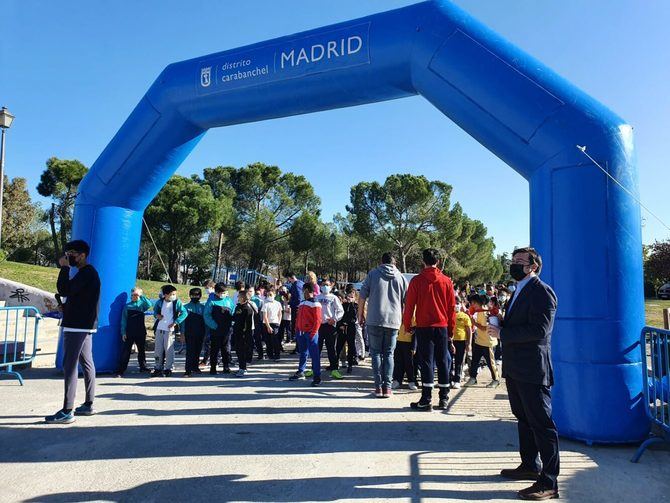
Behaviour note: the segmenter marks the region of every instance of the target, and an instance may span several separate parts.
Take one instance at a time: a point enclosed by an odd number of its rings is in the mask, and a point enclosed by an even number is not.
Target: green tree
[[[511,258],[509,253],[505,252],[497,257],[500,264],[501,271],[501,275],[498,279],[498,281],[506,283],[512,279],[509,273],[510,263],[511,265]]]
[[[41,175],[40,182],[37,187],[38,193],[53,200],[48,216],[55,251],[60,254],[68,240],[71,231],[72,221],[72,214],[78,186],[89,169],[77,160],[66,160],[53,157],[46,161],[46,168]],[[57,223],[59,229],[57,234],[56,227]]]
[[[154,236],[160,251],[167,255],[167,266],[171,281],[178,281],[181,262],[187,255],[189,250],[197,245],[203,238],[205,233],[219,229],[221,224],[221,208],[217,205],[211,190],[209,186],[203,185],[194,180],[182,176],[174,175],[167,183],[150,204],[145,213],[146,221]]]
[[[397,251],[400,257],[400,265],[403,272],[407,271],[407,256],[418,250],[419,245],[426,233],[434,229],[436,224],[449,213],[451,186],[441,181],[429,181],[426,177],[407,174],[397,174],[387,177],[383,185],[376,182],[362,182],[351,188],[350,203],[346,210],[353,215],[355,228],[361,235],[370,235],[378,232],[384,235]]]
[[[31,248],[33,242],[33,225],[38,215],[38,206],[32,202],[27,186],[26,179],[17,177],[11,180],[5,175],[4,180],[4,189],[2,213],[2,248],[11,260],[16,260],[13,256],[18,250]]]
[[[248,268],[259,269],[270,259],[277,242],[289,236],[288,232],[297,217],[304,212],[317,214],[320,201],[306,177],[289,173],[284,173],[276,166],[271,166],[260,163],[255,163],[230,172],[230,182],[235,193],[233,205],[236,211],[237,219],[242,229],[239,242],[248,258]]]
[[[328,231],[326,227],[320,220],[317,215],[307,213],[303,213],[295,219],[289,233],[289,239],[290,247],[293,253],[303,258],[303,274],[306,274],[309,268],[309,258],[317,249],[325,244],[326,238]]]
[[[462,281],[467,280],[476,283],[487,281],[497,281],[502,273],[502,266],[493,253],[495,249],[493,239],[487,236],[487,230],[483,223],[477,220],[473,220],[464,215],[462,221],[462,231],[445,262],[445,272]]]
[[[236,170],[234,167],[227,167],[219,166],[214,168],[205,168],[203,172],[203,178],[201,181],[198,177],[194,177],[198,182],[209,186],[215,199],[217,204],[221,210],[221,222],[219,227],[216,231],[216,241],[213,277],[218,277],[221,268],[224,249],[225,244],[235,241],[239,238],[240,232],[240,228],[238,224],[237,212],[233,204],[236,196],[236,192],[232,184],[232,179]]]
[[[656,241],[652,244],[645,247],[646,257],[644,263],[644,271],[646,280],[651,283],[654,291],[663,284],[670,281],[670,239],[663,241]]]

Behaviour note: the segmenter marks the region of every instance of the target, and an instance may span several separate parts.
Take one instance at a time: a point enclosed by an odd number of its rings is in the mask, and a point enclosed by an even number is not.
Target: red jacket
[[[320,303],[315,301],[305,300],[299,305],[295,327],[296,331],[309,333],[312,338],[318,331],[320,327],[322,319],[322,308]]]
[[[403,323],[405,327],[411,327],[413,314],[417,318],[414,326],[422,328],[437,327],[447,327],[451,338],[455,324],[455,295],[451,279],[435,267],[427,267],[411,280],[408,288],[403,316]]]

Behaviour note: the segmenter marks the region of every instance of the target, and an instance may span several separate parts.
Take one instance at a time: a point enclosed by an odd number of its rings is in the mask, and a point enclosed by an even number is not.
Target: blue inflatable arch
[[[638,193],[632,129],[618,116],[449,2],[429,1],[408,7],[169,65],[159,76],[84,178],[76,202],[73,236],[92,243],[91,261],[99,270],[102,282],[100,329],[94,340],[94,355],[99,371],[114,371],[120,352],[119,313],[135,280],[143,211],[208,129],[405,97],[420,94],[527,180],[530,188],[531,242],[544,256],[543,278],[554,287],[560,299],[553,340],[556,384],[554,390],[555,419],[562,435],[591,442],[624,442],[642,439],[648,430],[643,409],[641,359],[637,338],[644,321],[643,307],[640,216],[637,204],[585,158],[575,145],[587,145],[589,153],[630,190]]]

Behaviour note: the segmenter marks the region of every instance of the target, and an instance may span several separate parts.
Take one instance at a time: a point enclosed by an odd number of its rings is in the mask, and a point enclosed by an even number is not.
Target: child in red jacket
[[[322,318],[322,312],[321,303],[314,301],[314,286],[310,283],[306,283],[303,288],[304,301],[299,305],[295,327],[296,337],[296,343],[299,356],[299,366],[297,371],[288,379],[293,380],[305,379],[305,372],[308,352],[312,361],[312,373],[313,377],[312,386],[319,386],[321,382],[320,371],[320,357],[318,333]]]

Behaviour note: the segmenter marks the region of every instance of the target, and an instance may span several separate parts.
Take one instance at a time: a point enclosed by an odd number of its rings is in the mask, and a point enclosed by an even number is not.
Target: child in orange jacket
[[[322,318],[322,308],[320,303],[314,300],[314,286],[310,283],[306,283],[303,287],[304,301],[299,305],[298,310],[295,328],[296,336],[296,343],[299,356],[299,366],[297,372],[288,378],[291,380],[300,380],[305,379],[305,372],[308,352],[312,361],[312,373],[313,377],[312,386],[319,386],[321,382],[319,339],[318,333]]]

